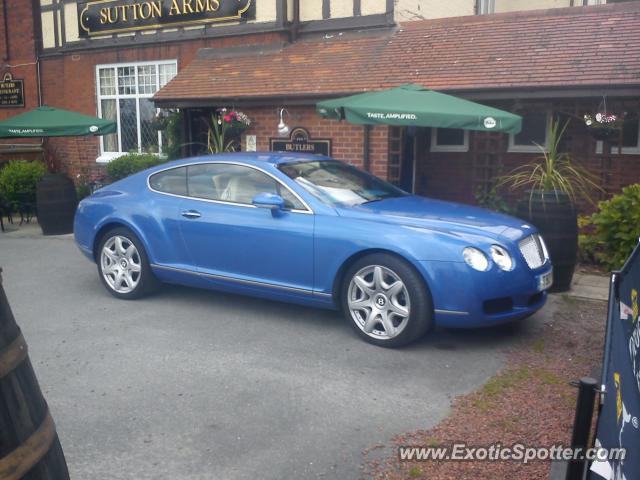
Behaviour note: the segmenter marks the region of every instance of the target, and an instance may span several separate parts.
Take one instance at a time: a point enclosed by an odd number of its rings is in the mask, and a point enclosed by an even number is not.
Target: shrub
[[[479,206],[491,210],[511,215],[513,215],[515,212],[497,191],[497,187],[493,186],[490,190],[486,191],[480,187],[476,191],[474,195]]]
[[[164,162],[166,160],[154,154],[144,154],[130,153],[113,160],[107,165],[107,173],[112,181],[116,181],[148,168],[158,165]]]
[[[598,206],[598,211],[585,219],[581,219],[581,227],[586,228],[589,233],[580,236],[580,246],[582,255],[592,259],[611,270],[620,269],[637,244],[640,236],[640,184],[634,184],[624,188],[621,194],[615,196],[609,200],[600,202]]]
[[[36,189],[36,185],[41,178],[47,173],[47,169],[44,163],[37,161],[31,161],[15,160],[10,162],[0,170],[0,197],[4,197],[7,201],[15,205],[18,203],[26,201],[31,202],[35,201]]]

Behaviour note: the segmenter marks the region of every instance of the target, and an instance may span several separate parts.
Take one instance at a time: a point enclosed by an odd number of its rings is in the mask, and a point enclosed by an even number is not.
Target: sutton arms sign
[[[144,1],[110,0],[94,0],[78,3],[78,18],[80,35],[85,37],[96,35],[102,35],[126,31],[159,28],[170,26],[189,25],[213,22],[230,21],[237,21],[255,19],[255,9],[254,0],[148,0]]]

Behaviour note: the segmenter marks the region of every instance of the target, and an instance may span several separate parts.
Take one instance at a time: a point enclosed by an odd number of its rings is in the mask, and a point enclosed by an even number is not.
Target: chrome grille
[[[541,267],[547,261],[548,257],[546,247],[542,238],[539,234],[533,234],[521,240],[518,245],[521,252],[529,268],[534,269]]]

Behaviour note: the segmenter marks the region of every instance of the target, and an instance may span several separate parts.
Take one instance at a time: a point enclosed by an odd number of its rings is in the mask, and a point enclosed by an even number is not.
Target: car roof
[[[214,161],[229,161],[252,164],[263,162],[275,165],[291,163],[334,160],[332,158],[320,155],[296,153],[274,152],[236,152],[232,153],[227,153],[186,158],[171,163],[176,166],[183,164],[202,163]]]

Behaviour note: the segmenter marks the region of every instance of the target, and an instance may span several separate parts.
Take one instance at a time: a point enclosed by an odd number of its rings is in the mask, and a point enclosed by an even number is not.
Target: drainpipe
[[[4,41],[3,56],[2,58],[5,63],[9,60],[9,39],[8,26],[7,11],[7,7],[6,0],[2,0],[3,21],[4,25]]]
[[[371,172],[370,151],[370,135],[371,125],[364,125],[364,129],[363,152],[363,166],[365,171]]]

